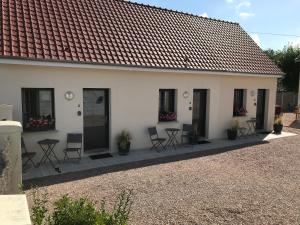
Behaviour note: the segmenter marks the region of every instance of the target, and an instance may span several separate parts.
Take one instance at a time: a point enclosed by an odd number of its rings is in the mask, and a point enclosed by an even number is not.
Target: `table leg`
[[[60,164],[60,161],[56,155],[54,149],[55,145],[54,144],[51,148],[51,154],[53,155],[57,162],[58,163]]]
[[[168,136],[168,139],[166,145],[165,143],[165,147],[171,146],[170,145],[170,143],[171,137],[169,133],[170,132],[166,132]]]
[[[176,148],[175,141],[175,137],[174,132],[172,132],[171,137],[171,144],[174,148],[175,150]]]
[[[39,166],[42,164],[47,162],[47,158],[49,162],[54,169],[57,170],[55,166],[55,165],[51,159],[51,154],[53,154],[56,160],[59,162],[58,158],[57,157],[53,151],[55,146],[55,144],[51,144],[47,145],[40,145],[40,146],[44,153],[44,155],[41,160]]]

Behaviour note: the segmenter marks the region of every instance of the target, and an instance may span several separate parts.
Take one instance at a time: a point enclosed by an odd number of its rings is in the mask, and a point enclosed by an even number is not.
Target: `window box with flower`
[[[233,111],[233,116],[236,117],[240,117],[247,116],[248,111],[242,106],[243,107],[238,108],[240,107],[235,107]]]
[[[55,129],[54,98],[54,89],[48,88],[22,88],[22,99],[23,117],[23,121],[24,131],[34,132],[37,131],[42,131],[53,130]]]
[[[176,113],[174,112],[161,112],[159,115],[159,121],[163,122],[172,121],[176,121],[177,117]]]
[[[175,90],[173,89],[160,89],[159,92],[159,113],[158,118],[159,116],[159,121],[162,122],[176,121],[177,119],[177,115],[175,111]]]

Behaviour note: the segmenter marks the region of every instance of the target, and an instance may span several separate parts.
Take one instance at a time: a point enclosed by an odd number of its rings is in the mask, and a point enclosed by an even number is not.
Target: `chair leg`
[[[22,165],[22,169],[24,173],[26,171],[26,167],[27,165],[30,160],[31,159],[27,159]]]
[[[64,157],[63,161],[67,161],[65,160],[69,158],[66,151],[64,151]]]
[[[163,150],[166,150],[166,147],[162,144],[164,143],[160,141],[158,145],[158,146],[162,147]]]
[[[78,158],[80,161],[81,159],[81,150],[80,148],[77,152],[79,157]]]
[[[35,168],[37,168],[37,166],[33,160],[34,159],[30,158],[30,161]]]
[[[25,173],[26,169],[25,171],[26,168],[25,168],[29,163],[30,161],[35,169],[36,167],[37,169],[37,166],[34,162],[32,158],[28,158],[22,165],[22,168]]]

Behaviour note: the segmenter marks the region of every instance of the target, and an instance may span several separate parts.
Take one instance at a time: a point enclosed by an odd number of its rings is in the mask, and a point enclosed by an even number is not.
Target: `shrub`
[[[274,124],[279,125],[283,125],[283,121],[281,116],[279,116],[275,118],[275,120]]]
[[[119,195],[115,204],[114,208],[112,212],[106,211],[105,201],[103,200],[99,209],[97,208],[95,203],[86,198],[74,199],[66,195],[54,203],[54,211],[46,216],[46,214],[48,211],[46,207],[47,197],[41,200],[37,196],[34,192],[33,199],[32,216],[32,220],[34,225],[98,225],[128,225],[129,215],[131,210],[132,200],[132,191],[130,190],[128,191],[122,191]]]
[[[237,120],[233,120],[232,123],[231,130],[233,131],[237,131],[239,129],[240,125],[240,124],[239,120],[235,119]]]
[[[34,225],[42,225],[48,211],[46,207],[46,205],[48,201],[48,193],[45,192],[40,195],[40,194],[35,187],[32,192],[33,194],[33,205],[31,209],[31,219]]]

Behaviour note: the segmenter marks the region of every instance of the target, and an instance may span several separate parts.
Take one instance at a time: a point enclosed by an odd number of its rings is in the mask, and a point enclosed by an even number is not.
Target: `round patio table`
[[[180,129],[176,128],[166,128],[165,130],[168,136],[169,137],[167,142],[165,146],[168,147],[166,146],[171,146],[175,149],[176,149],[176,145],[179,144],[176,138],[177,134],[179,133]]]
[[[51,165],[55,170],[56,171],[60,173],[61,172],[59,167],[56,167],[54,163],[51,158],[53,158],[59,164],[60,162],[55,153],[54,149],[57,143],[59,143],[59,140],[53,139],[43,139],[45,140],[38,141],[38,143],[42,150],[43,150],[44,154],[39,164],[39,166],[46,163],[47,161],[48,160]]]

